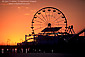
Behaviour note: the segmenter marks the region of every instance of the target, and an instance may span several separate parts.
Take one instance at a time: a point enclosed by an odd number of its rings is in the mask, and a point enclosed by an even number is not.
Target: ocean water
[[[79,54],[71,53],[72,54],[68,53],[7,53],[5,54],[0,54],[0,57],[85,57],[85,56],[81,55],[83,54]]]

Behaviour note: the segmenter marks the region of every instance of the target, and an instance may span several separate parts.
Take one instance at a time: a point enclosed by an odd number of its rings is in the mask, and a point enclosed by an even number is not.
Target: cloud
[[[32,12],[36,12],[36,10],[29,10]]]
[[[17,7],[19,9],[22,7]]]
[[[29,13],[25,13],[27,14],[23,14],[26,15],[31,15]]]

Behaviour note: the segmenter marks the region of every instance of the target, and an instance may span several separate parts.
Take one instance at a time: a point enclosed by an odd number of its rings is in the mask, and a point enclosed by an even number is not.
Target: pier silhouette
[[[69,26],[68,26],[66,17],[65,16],[59,9],[52,7],[45,7],[36,12],[34,16],[33,16],[31,28],[32,29],[32,33],[28,35],[25,35],[25,41],[24,41],[21,43],[17,43],[17,45],[0,45],[0,54],[4,54],[17,53],[83,53],[85,50],[85,45],[84,47],[85,43],[85,28],[83,29],[79,32],[75,34],[75,32],[73,28],[73,25]],[[84,33],[84,36],[79,36],[80,34]],[[39,30],[40,32],[36,34],[36,30],[37,31]],[[31,42],[27,42],[30,40],[33,39],[33,41]],[[33,36],[33,38],[29,38],[32,36]],[[58,16],[55,16],[56,15]]]

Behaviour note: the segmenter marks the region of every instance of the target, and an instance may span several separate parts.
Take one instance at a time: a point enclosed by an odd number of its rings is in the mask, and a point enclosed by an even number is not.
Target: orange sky
[[[34,13],[43,7],[51,6],[57,8],[62,11],[65,15],[67,19],[68,23],[68,25],[74,25],[74,29],[76,33],[80,31],[81,29],[85,28],[85,23],[84,12],[85,14],[84,8],[85,10],[84,5],[85,1],[83,0],[35,0],[38,2],[34,3],[30,3],[29,5],[1,5],[0,3],[0,44],[4,44],[6,45],[9,38],[10,45],[11,44],[16,44],[17,42],[21,42],[23,40],[24,42],[25,38],[24,40],[25,36],[25,34],[27,34],[31,33],[31,29],[30,26],[31,28],[31,23]]]

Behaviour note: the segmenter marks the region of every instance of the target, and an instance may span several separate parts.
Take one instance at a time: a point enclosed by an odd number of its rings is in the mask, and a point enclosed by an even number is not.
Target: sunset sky
[[[67,19],[68,23],[68,25],[74,25],[74,30],[76,33],[83,29],[84,27],[85,29],[85,16],[84,18],[85,9],[84,4],[85,6],[85,0],[35,0],[38,2],[33,3],[35,2],[28,4],[30,5],[24,5],[26,4],[22,5],[15,5],[3,4],[1,1],[1,0],[0,1],[0,45],[5,45],[3,44],[7,45],[7,41],[9,41],[11,45],[13,45],[17,43],[25,40],[25,35],[30,33],[32,32],[30,26],[31,28],[31,24],[33,17],[33,16],[36,12],[37,11],[42,8],[45,7],[49,7],[47,6],[52,7],[53,7],[57,8],[62,11],[65,15]]]

